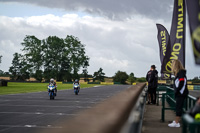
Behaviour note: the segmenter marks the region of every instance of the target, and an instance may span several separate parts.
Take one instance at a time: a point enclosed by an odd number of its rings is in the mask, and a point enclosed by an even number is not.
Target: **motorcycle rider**
[[[49,86],[50,85],[54,85],[55,89],[55,97],[57,92],[57,87],[56,83],[52,77],[50,80]]]
[[[78,79],[76,79],[73,84],[74,85],[77,83],[79,86],[79,92],[80,90],[80,84]]]

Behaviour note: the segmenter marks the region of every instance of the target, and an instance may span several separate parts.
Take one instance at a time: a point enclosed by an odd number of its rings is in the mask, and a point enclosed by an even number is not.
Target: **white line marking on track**
[[[32,125],[0,125],[0,127],[4,127],[13,128],[17,127],[28,128],[61,128],[63,127],[57,126],[48,125],[46,126]]]
[[[48,113],[34,112],[0,112],[0,114],[21,114],[34,115],[61,115],[74,116],[79,114],[73,114],[59,113]]]
[[[75,101],[72,99],[66,99],[71,101],[67,101],[63,100],[62,102],[59,98],[59,100],[55,100],[52,102],[63,103],[74,103],[72,102],[79,103],[95,103],[97,102],[87,101]],[[23,101],[24,102],[23,98],[22,100],[16,100],[18,99],[14,100],[1,100],[0,103],[9,102],[18,102]],[[47,102],[43,100],[27,100],[26,98],[26,102]],[[93,99],[96,100],[100,100],[98,99]],[[84,99],[86,99],[85,97]],[[88,97],[87,99],[89,99]]]
[[[36,127],[36,125],[24,125],[24,127]]]
[[[39,112],[35,112],[35,114],[44,114],[40,112]]]
[[[54,108],[71,108],[69,107],[74,108],[74,107],[77,108],[83,108],[83,109],[87,108],[91,108],[91,106],[57,106],[43,105],[12,105],[0,104],[0,106],[11,107],[41,107]]]

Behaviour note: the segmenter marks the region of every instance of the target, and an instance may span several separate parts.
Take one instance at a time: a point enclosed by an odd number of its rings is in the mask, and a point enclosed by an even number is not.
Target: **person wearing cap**
[[[156,67],[155,65],[151,65],[150,72],[149,70],[146,76],[146,80],[148,81],[148,97],[149,99],[148,104],[156,104],[156,91],[158,83],[158,70],[157,72]]]

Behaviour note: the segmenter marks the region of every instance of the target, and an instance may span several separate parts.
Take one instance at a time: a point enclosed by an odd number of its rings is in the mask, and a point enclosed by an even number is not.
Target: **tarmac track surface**
[[[73,90],[65,90],[59,91],[59,85],[58,90],[57,97],[55,97],[55,100],[50,100],[47,92],[28,93],[24,94],[0,95],[0,133],[33,133],[38,132],[42,130],[50,130],[53,128],[63,128],[58,124],[63,120],[71,118],[76,115],[83,110],[88,109],[92,107],[96,104],[112,96],[117,93],[130,87],[126,85],[114,85],[110,86],[102,86],[89,88],[81,89],[79,95],[74,95]]]
[[[200,95],[200,90],[190,90],[189,92],[189,96],[190,95],[194,97],[199,97]]]

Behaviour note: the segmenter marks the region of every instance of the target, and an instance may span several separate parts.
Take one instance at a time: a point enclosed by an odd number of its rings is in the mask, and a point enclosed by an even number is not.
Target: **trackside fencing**
[[[175,98],[174,89],[169,87],[166,87],[166,93],[163,93],[162,96],[162,115],[161,117],[163,122],[165,119],[165,110],[175,110],[175,106],[176,102]],[[185,112],[189,109],[195,105],[196,99],[196,98],[190,95],[188,95],[185,101],[183,111],[184,109],[184,113]],[[165,105],[165,101],[167,101],[167,103],[171,106],[167,107]]]
[[[175,98],[174,89],[166,86],[166,93],[162,93],[162,114],[161,118],[163,122],[165,119],[165,110],[174,110],[175,112],[175,106],[176,102]],[[185,113],[182,118],[182,133],[200,133],[200,121],[198,120],[196,120],[186,113]],[[188,95],[185,101],[183,111],[185,112],[187,111],[194,106],[196,102],[196,98],[190,95]],[[165,106],[165,102],[166,100],[169,105],[169,107],[167,107]]]

